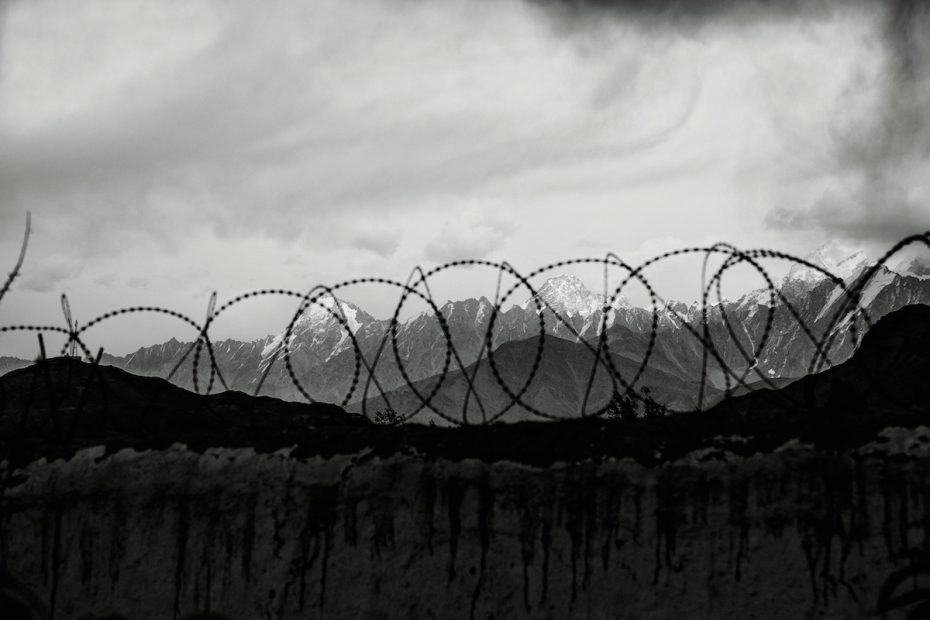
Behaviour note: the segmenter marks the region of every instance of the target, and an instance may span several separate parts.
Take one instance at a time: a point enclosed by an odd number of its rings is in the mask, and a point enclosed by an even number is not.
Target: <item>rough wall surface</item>
[[[685,460],[649,469],[630,461],[588,462],[537,468],[506,462],[428,460],[412,453],[383,459],[361,455],[305,460],[244,450],[121,452],[104,456],[102,449],[85,450],[69,461],[35,462],[5,497],[0,525],[0,552],[9,572],[45,599],[54,618],[77,619],[113,612],[140,619],[176,618],[194,611],[214,610],[238,619],[583,618],[866,618],[874,612],[882,585],[893,572],[913,565],[915,554],[927,548],[930,523],[930,456],[869,453],[830,455],[795,445],[773,454],[741,459]]]

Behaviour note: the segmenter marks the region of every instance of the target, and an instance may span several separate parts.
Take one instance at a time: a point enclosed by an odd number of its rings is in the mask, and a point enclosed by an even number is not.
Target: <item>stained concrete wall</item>
[[[77,619],[114,612],[141,619],[175,618],[194,611],[214,610],[238,619],[585,618],[865,618],[875,610],[883,582],[896,570],[908,566],[915,551],[930,546],[930,455],[914,449],[890,457],[884,441],[853,454],[827,455],[799,446],[745,459],[710,453],[649,469],[628,461],[587,462],[536,468],[505,462],[427,460],[413,453],[384,459],[357,455],[300,461],[282,453],[260,456],[249,450],[122,452],[104,457],[101,449],[84,451],[71,460],[34,463],[4,499],[0,535],[0,552],[9,572],[44,598],[54,618]],[[909,433],[910,444],[925,445]]]

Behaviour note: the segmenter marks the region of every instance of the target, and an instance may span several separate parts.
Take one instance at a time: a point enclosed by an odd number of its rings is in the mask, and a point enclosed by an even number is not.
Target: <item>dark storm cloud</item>
[[[925,203],[919,203],[908,196],[906,189],[899,183],[885,183],[880,179],[869,179],[865,186],[852,193],[844,195],[829,193],[805,210],[775,208],[769,216],[769,224],[787,231],[807,231],[813,229],[828,232],[832,235],[859,241],[874,241],[889,245],[907,236],[930,230],[930,207]]]
[[[714,21],[769,18],[777,17],[794,18],[801,16],[827,15],[841,4],[848,6],[860,4],[869,0],[851,0],[842,3],[838,0],[625,0],[528,0],[532,4],[541,7],[560,19],[584,19],[588,17],[599,17],[614,16],[622,18],[630,18],[657,25],[691,26]]]
[[[930,168],[925,161],[930,157],[930,2],[919,0],[529,0],[549,15],[556,29],[573,33],[597,28],[597,23],[610,19],[696,35],[705,27],[723,26],[740,28],[752,24],[795,20],[801,28],[804,20],[814,20],[852,11],[867,11],[881,21],[878,30],[881,53],[885,55],[883,70],[878,76],[861,76],[859,83],[849,85],[851,98],[871,90],[881,93],[878,101],[866,111],[847,109],[843,101],[837,102],[834,118],[828,119],[830,143],[823,146],[830,153],[818,171],[808,171],[809,175],[823,174],[823,167],[838,180],[813,199],[802,199],[800,206],[785,206],[798,201],[788,192],[789,199],[773,207],[764,220],[770,228],[788,231],[827,231],[850,239],[889,242],[908,234],[930,228]]]
[[[836,131],[833,149],[835,172],[844,182],[828,189],[808,206],[799,209],[782,207],[775,209],[766,220],[774,228],[789,230],[822,230],[855,239],[891,242],[904,236],[930,229],[930,188],[928,184],[930,149],[930,3],[917,0],[901,0],[884,4],[886,22],[882,32],[885,55],[884,70],[877,77],[877,92],[882,94],[868,113],[842,119]]]
[[[871,134],[866,133],[863,145],[852,139],[849,155],[854,162],[858,159],[866,169],[879,173],[888,173],[900,161],[915,157],[924,157],[930,154],[930,56],[930,3],[916,0],[901,0],[891,6],[885,38],[890,53],[884,104],[884,113],[878,118]]]

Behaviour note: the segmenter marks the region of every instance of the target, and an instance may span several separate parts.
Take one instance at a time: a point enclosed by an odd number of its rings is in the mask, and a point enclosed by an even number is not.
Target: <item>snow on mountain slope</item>
[[[363,357],[373,364],[380,387],[391,391],[404,383],[406,377],[414,381],[436,376],[446,365],[453,372],[486,356],[493,303],[484,297],[445,302],[440,309],[456,354],[447,362],[447,338],[435,314],[422,312],[397,326],[395,348],[389,319],[377,320],[353,304],[324,296],[318,305],[311,306],[296,320],[289,342],[292,370],[314,398],[336,403],[353,388],[360,394],[368,380],[368,367],[358,367],[350,333],[354,335]],[[824,337],[826,318],[840,306],[842,290],[810,268],[795,268],[783,281],[782,293],[790,300],[797,317],[766,289],[755,290],[735,301],[707,306],[708,337],[724,363],[738,370],[758,366],[759,372],[774,377],[795,377],[806,373],[816,348],[804,328],[809,327],[816,338]],[[495,350],[503,344],[538,337],[541,319],[547,335],[571,341],[595,342],[607,326],[610,351],[631,359],[642,359],[649,347],[654,311],[618,299],[604,316],[605,295],[588,289],[578,277],[563,274],[545,280],[536,297],[496,312],[490,349]],[[301,399],[282,360],[285,333],[285,331],[248,343],[214,343],[217,363],[231,389],[254,390],[269,365],[274,363],[260,392],[288,399]],[[687,379],[700,372],[705,345],[702,341],[702,306],[671,301],[658,306],[658,329],[649,364]],[[883,269],[862,290],[862,304],[874,320],[906,304],[930,303],[930,278]],[[107,358],[111,362],[138,374],[166,376],[191,345],[173,342],[143,349],[123,359]],[[835,244],[828,244],[812,254],[809,260],[850,281],[866,267],[864,255],[855,252],[845,259]],[[855,349],[852,342],[840,341],[831,354],[831,362],[841,361]],[[172,380],[188,388],[192,354]],[[712,362],[708,374],[719,383],[724,372]],[[198,372],[204,373],[209,365],[202,363]],[[537,299],[546,302],[540,313]]]
[[[867,309],[872,305],[878,295],[888,286],[892,284],[899,275],[895,272],[883,267],[881,267],[868,281],[860,293],[859,302],[859,306]],[[837,302],[846,297],[844,289],[836,286],[818,314],[815,318],[815,322],[820,320],[827,316],[830,316],[831,312],[836,310],[835,306]]]
[[[897,260],[891,260],[887,267],[900,275],[913,277],[921,279],[930,279],[930,257],[925,249],[921,255],[916,256],[906,255]]]
[[[364,324],[375,320],[352,304],[331,295],[325,295],[307,305],[290,330],[289,347],[293,348],[295,341],[306,341],[309,346],[315,348],[324,347],[328,349],[323,359],[329,359],[350,345],[349,333],[356,334]],[[262,350],[262,360],[269,360],[284,349],[284,339],[288,330],[284,330],[273,338]]]
[[[835,241],[831,240],[804,258],[806,261],[824,269],[847,282],[861,273],[868,264],[868,258],[862,250],[854,250]],[[798,282],[810,285],[815,284],[827,278],[826,275],[817,270],[802,264],[795,264],[789,271],[783,282]]]
[[[535,296],[524,301],[520,306],[524,311],[538,311],[537,299],[546,304],[551,310],[560,314],[565,318],[578,317],[585,319],[591,319],[593,315],[598,315],[598,319],[603,310],[608,299],[605,295],[590,291],[579,278],[573,275],[560,274],[545,281]],[[627,309],[631,307],[630,303],[622,296],[618,296],[611,305],[611,309]]]

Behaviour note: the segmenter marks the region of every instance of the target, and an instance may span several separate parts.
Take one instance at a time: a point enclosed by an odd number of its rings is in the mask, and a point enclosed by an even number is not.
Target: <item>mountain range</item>
[[[110,366],[97,366],[71,357],[54,358],[0,376],[0,451],[12,462],[23,464],[40,459],[69,458],[82,449],[96,446],[95,458],[123,449],[208,451],[212,448],[243,448],[249,452],[301,457],[364,454],[364,459],[408,453],[451,459],[505,460],[539,466],[609,457],[630,458],[647,465],[683,459],[711,460],[770,453],[793,442],[828,450],[898,449],[884,441],[903,430],[927,425],[930,409],[930,305],[911,305],[893,312],[876,323],[850,359],[778,389],[763,388],[722,401],[702,413],[633,418],[612,416],[547,423],[525,422],[451,428],[417,424],[378,424],[330,404],[293,402],[230,391],[210,395],[196,394],[158,378],[138,376]],[[924,450],[913,437],[899,448]],[[9,475],[0,485],[23,480]]]
[[[769,289],[753,290],[737,300],[708,304],[706,334],[720,359],[708,354],[699,337],[703,332],[701,305],[669,301],[656,314],[619,297],[605,312],[605,297],[586,288],[576,276],[562,274],[546,280],[533,298],[498,312],[490,342],[495,368],[488,359],[487,335],[494,306],[486,297],[447,302],[439,308],[455,350],[450,354],[437,315],[423,312],[395,326],[397,349],[392,348],[390,319],[378,319],[350,302],[327,296],[301,314],[289,334],[290,364],[305,393],[295,385],[284,361],[285,332],[250,341],[224,340],[212,343],[215,360],[228,389],[272,396],[286,400],[313,400],[343,404],[350,411],[372,412],[389,407],[406,417],[416,413],[418,421],[438,423],[573,417],[595,412],[609,401],[617,387],[597,351],[600,338],[606,338],[611,364],[627,382],[637,374],[651,345],[653,320],[657,325],[650,355],[635,388],[649,387],[651,397],[672,410],[706,408],[731,391],[782,385],[811,372],[817,352],[816,342],[826,337],[833,318],[846,302],[839,287],[817,270],[798,264],[779,283],[780,296],[773,301]],[[862,290],[860,303],[871,321],[909,304],[930,304],[930,267],[917,260],[903,267],[880,268]],[[168,378],[180,387],[193,388],[194,344],[174,339],[121,356],[105,355],[101,362],[140,375]],[[840,253],[829,243],[806,259],[853,285],[869,265],[864,255]],[[833,328],[834,339],[827,356],[832,365],[848,359],[856,346],[849,316]],[[198,388],[202,391],[209,381],[209,360],[202,351],[198,365]],[[5,357],[0,360],[0,372],[17,367]],[[540,313],[547,337],[540,347]],[[438,414],[422,406],[427,395]],[[356,347],[372,369],[357,361]],[[864,321],[856,320],[860,335],[868,328]],[[741,386],[727,370],[749,386]],[[528,381],[535,365],[536,379]],[[523,392],[517,404],[512,395]],[[766,345],[757,350],[767,332]]]

